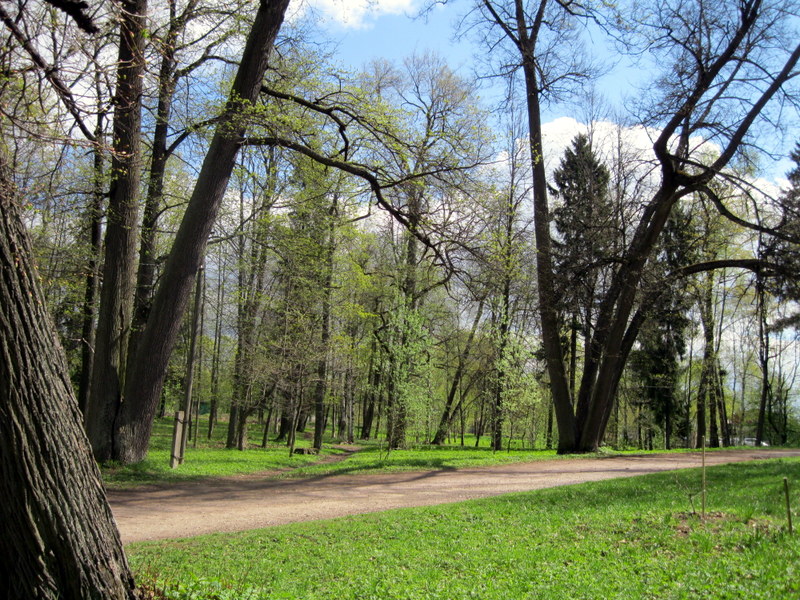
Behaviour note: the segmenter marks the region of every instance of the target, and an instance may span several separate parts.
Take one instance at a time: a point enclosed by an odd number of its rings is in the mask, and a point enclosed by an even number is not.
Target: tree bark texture
[[[133,580],[83,427],[81,415],[70,382],[66,359],[49,316],[31,259],[31,250],[4,167],[0,163],[0,499],[0,597],[12,599],[132,599]]]
[[[267,66],[268,59],[288,5],[288,0],[262,0],[248,38],[227,105],[210,145],[165,267],[137,353],[126,383],[124,404],[117,420],[115,458],[124,463],[138,462],[145,456],[169,358],[179,333],[180,319],[186,308],[191,289],[224,195],[245,130],[241,112],[256,102]]]
[[[111,165],[112,176],[106,226],[105,253],[91,383],[85,418],[87,432],[96,458],[102,462],[116,457],[114,428],[122,397],[127,339],[130,325],[134,287],[141,160],[141,105],[143,85],[146,0],[130,0],[121,3],[119,52],[113,133],[114,149]]]

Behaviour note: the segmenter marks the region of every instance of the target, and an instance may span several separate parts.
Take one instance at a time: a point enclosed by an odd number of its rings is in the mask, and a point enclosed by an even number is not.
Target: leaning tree
[[[47,312],[28,237],[21,218],[22,198],[15,188],[11,172],[4,156],[0,156],[0,493],[3,499],[0,510],[0,595],[5,598],[59,598],[132,599],[134,583],[82,423],[81,414],[71,386],[66,359],[51,318]],[[44,81],[68,109],[76,109],[69,90],[61,85],[58,75],[42,72]],[[86,32],[96,32],[95,26],[76,2],[68,10]],[[17,36],[16,40],[38,67],[35,41]],[[6,21],[3,9],[4,24],[13,30],[14,21]]]
[[[611,413],[622,373],[646,314],[641,308],[650,300],[643,276],[656,251],[670,214],[681,200],[698,193],[713,196],[724,207],[709,184],[724,175],[731,162],[751,148],[755,134],[781,119],[780,109],[794,105],[792,86],[800,56],[797,31],[798,2],[761,0],[675,1],[614,5],[612,18],[606,20],[587,3],[571,0],[479,0],[476,11],[488,26],[487,41],[495,47],[500,43],[510,50],[504,72],[521,70],[528,115],[530,156],[532,164],[539,312],[543,343],[559,429],[559,452],[594,450],[600,445]],[[586,77],[591,69],[581,64],[575,32],[580,19],[599,21],[611,32],[617,23],[623,26],[617,42],[652,58],[650,66],[657,76],[640,96],[639,121],[654,133],[653,150],[658,180],[649,198],[643,198],[639,219],[600,299],[580,383],[571,389],[562,347],[553,246],[542,139],[541,104],[558,97],[568,83]],[[727,261],[724,266],[760,267],[759,261]],[[721,266],[719,262],[683,270],[694,272]],[[717,152],[707,152],[712,143]]]

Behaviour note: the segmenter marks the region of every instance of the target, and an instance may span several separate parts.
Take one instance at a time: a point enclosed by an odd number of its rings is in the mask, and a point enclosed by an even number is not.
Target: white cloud
[[[369,28],[377,18],[386,15],[399,15],[411,13],[415,7],[416,0],[293,0],[289,10],[291,18],[298,18],[304,15],[309,10],[315,11],[324,20],[332,22],[346,28],[359,29]]]

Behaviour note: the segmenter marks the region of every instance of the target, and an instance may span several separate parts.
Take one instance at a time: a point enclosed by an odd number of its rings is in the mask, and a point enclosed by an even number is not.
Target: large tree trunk
[[[550,220],[543,153],[538,79],[534,62],[535,50],[535,41],[528,38],[522,3],[518,3],[517,20],[521,34],[520,43],[524,57],[523,68],[527,97],[530,154],[532,165],[536,252],[536,267],[539,295],[539,313],[542,332],[542,338],[559,436],[558,452],[572,451],[576,448],[578,435],[560,337],[559,321],[556,310],[556,296],[553,272],[552,242],[550,232]]]
[[[288,0],[262,0],[248,38],[226,108],[222,116],[204,161],[183,220],[178,231],[151,309],[150,315],[137,351],[135,360],[126,382],[125,402],[117,419],[115,458],[124,463],[141,461],[146,454],[154,416],[170,356],[179,331],[180,317],[185,311],[195,275],[201,262],[208,238],[217,216],[245,131],[237,116],[247,107],[255,104],[261,87],[269,56],[286,11]]]
[[[85,418],[87,432],[96,458],[101,462],[116,457],[113,431],[122,399],[126,346],[131,316],[135,270],[141,152],[141,106],[144,66],[144,35],[147,0],[129,0],[121,3],[120,26],[120,39],[113,133],[114,149],[111,167],[112,177],[107,215],[105,243],[105,258],[102,273],[102,285],[90,389]]]
[[[133,580],[82,424],[80,414],[71,386],[65,357],[46,309],[35,270],[30,260],[31,251],[4,166],[0,163],[0,499],[0,597],[12,599],[131,599]]]

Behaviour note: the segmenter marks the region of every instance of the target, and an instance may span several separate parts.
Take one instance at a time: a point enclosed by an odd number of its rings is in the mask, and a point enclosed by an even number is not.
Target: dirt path
[[[176,485],[165,489],[109,490],[109,499],[124,542],[184,537],[216,532],[232,532],[292,522],[322,519],[379,511],[395,508],[440,504],[507,493],[700,466],[700,453],[673,454],[551,460],[449,471],[407,472],[386,474],[325,476],[299,480],[283,480],[251,478],[229,478]],[[708,465],[757,459],[800,456],[800,450],[755,449],[713,452],[706,455]]]

